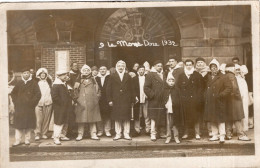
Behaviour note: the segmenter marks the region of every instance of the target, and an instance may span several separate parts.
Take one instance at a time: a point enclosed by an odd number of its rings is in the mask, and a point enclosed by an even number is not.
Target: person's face
[[[92,72],[92,76],[97,76],[98,75],[98,71],[97,70],[93,70]]]
[[[78,64],[77,63],[73,63],[71,69],[75,71],[79,70],[78,69]]]
[[[210,67],[211,72],[216,73],[218,71],[217,66],[218,65],[212,64]]]
[[[160,73],[162,71],[163,67],[162,63],[159,63],[154,66],[154,67],[156,71]]]
[[[197,63],[196,63],[198,67],[203,67],[205,63],[204,61],[197,61]]]
[[[191,62],[187,62],[186,61],[185,66],[187,70],[191,70],[193,67],[193,63]]]
[[[28,80],[29,79],[31,74],[30,71],[26,71],[22,73],[23,78],[26,80]]]
[[[139,68],[138,71],[139,75],[142,76],[143,76],[145,72],[145,68]]]
[[[40,75],[40,79],[45,79],[47,75],[46,73],[42,72]]]
[[[68,80],[69,78],[67,73],[65,74],[64,74],[58,77],[62,82],[64,82]]]
[[[107,72],[107,68],[105,67],[100,67],[99,71],[102,76],[106,75]]]
[[[174,59],[169,59],[168,63],[169,63],[170,68],[174,68],[177,64],[177,61]]]
[[[82,70],[82,75],[88,76],[91,72],[92,71],[88,68],[86,68]]]
[[[34,73],[34,69],[30,69],[30,73],[33,74]]]
[[[137,70],[139,66],[138,62],[137,64],[136,62],[133,67],[133,70],[137,71]]]
[[[175,81],[174,79],[173,79],[168,79],[167,81],[168,85],[172,87],[173,85],[174,87]]]
[[[122,73],[125,67],[125,64],[121,63],[120,62],[117,66],[118,71],[121,73]]]

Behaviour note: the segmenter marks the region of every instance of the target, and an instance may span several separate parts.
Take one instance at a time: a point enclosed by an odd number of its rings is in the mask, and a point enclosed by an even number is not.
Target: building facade
[[[91,66],[95,65],[99,66],[104,65],[111,67],[115,66],[116,61],[120,59],[125,60],[129,69],[136,62],[141,64],[145,61],[151,63],[157,59],[161,59],[166,63],[168,59],[169,55],[176,55],[181,61],[189,58],[194,60],[198,57],[204,57],[208,63],[212,58],[216,58],[222,63],[231,61],[232,57],[239,57],[241,63],[246,64],[252,73],[251,30],[251,11],[250,6],[242,5],[234,6],[191,7],[135,8],[125,8],[61,10],[32,10],[8,11],[7,15],[8,49],[8,56],[9,70],[13,70],[18,73],[26,63],[36,69],[43,67],[47,68],[52,76],[59,67],[66,65],[69,69],[69,64],[74,61],[78,62],[80,66],[86,63]]]

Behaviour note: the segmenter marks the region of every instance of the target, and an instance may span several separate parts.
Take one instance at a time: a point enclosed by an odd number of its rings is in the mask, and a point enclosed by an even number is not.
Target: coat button
[[[120,90],[120,92],[123,92],[123,90]]]

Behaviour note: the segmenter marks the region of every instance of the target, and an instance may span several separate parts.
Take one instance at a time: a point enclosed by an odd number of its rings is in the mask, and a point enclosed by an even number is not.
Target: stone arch
[[[96,41],[103,42],[124,40],[128,42],[141,42],[144,40],[161,43],[161,40],[170,40],[175,41],[179,46],[180,38],[180,33],[179,28],[175,20],[170,20],[167,16],[166,12],[162,12],[162,10],[158,8],[122,8],[113,11],[109,11],[111,14],[106,19],[103,24],[99,26],[100,28],[96,33]],[[98,58],[96,64],[108,64],[108,66],[111,66],[112,52],[111,48],[104,47],[104,48],[96,50],[96,58]],[[168,58],[169,54],[174,54],[180,57],[180,48],[178,47],[164,47],[162,57],[165,62]]]

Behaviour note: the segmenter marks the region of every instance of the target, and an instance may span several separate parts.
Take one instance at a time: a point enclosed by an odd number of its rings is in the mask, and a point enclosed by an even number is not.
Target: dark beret
[[[153,66],[160,63],[162,64],[164,63],[160,60],[157,60],[153,62]]]
[[[226,66],[226,68],[229,67],[234,67],[236,66],[232,63],[228,63]]]

